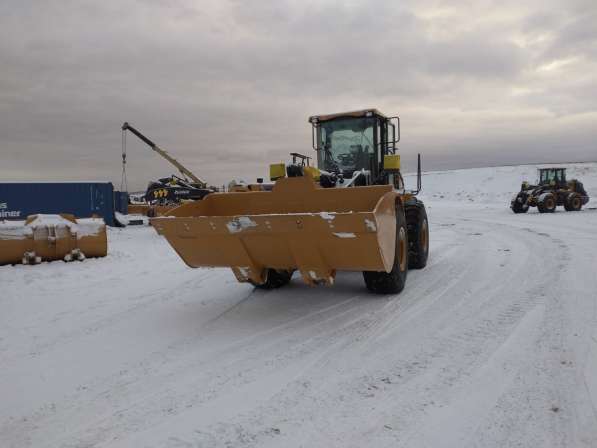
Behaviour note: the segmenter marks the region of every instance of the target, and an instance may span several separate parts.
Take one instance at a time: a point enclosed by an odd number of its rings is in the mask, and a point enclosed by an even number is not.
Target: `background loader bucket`
[[[128,214],[136,214],[146,216],[160,216],[168,214],[168,212],[179,205],[171,206],[173,205],[160,205],[138,204],[128,204]]]
[[[308,284],[332,284],[336,270],[361,271],[390,271],[394,260],[396,229],[395,209],[396,197],[392,187],[387,185],[350,188],[319,188],[309,176],[278,179],[272,191],[210,194],[200,201],[186,204],[171,210],[167,216],[152,219],[151,223],[159,234],[163,235],[187,264],[192,267],[231,267],[239,281],[264,282],[265,269],[291,270],[298,269]]]
[[[75,219],[72,215],[30,215],[26,221],[8,221],[0,222],[0,265],[21,263],[28,264],[35,264],[42,261],[61,260],[69,261],[74,260],[81,260],[91,257],[102,257],[107,255],[107,243],[106,226],[102,218]]]

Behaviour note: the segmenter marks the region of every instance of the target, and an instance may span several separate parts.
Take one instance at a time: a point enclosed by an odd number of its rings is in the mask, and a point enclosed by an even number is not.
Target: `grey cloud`
[[[595,83],[585,77],[587,68],[595,66],[594,8],[591,3],[554,1],[548,6],[538,1],[536,10],[491,22],[491,12],[475,18],[467,13],[476,3],[366,2],[317,2],[310,4],[283,1],[261,2],[47,2],[38,4],[10,1],[0,4],[0,131],[3,159],[0,174],[3,178],[22,178],[103,177],[119,180],[120,123],[129,120],[203,176],[222,184],[227,178],[264,176],[269,162],[284,160],[289,151],[310,151],[310,130],[305,118],[311,114],[375,106],[403,116],[405,161],[413,160],[415,151],[423,151],[428,167],[457,167],[489,160],[505,163],[539,160],[545,148],[553,148],[545,157],[562,156],[550,143],[572,137],[576,149],[566,156],[586,159],[596,132],[575,115],[597,113]],[[173,169],[130,136],[130,181],[139,188],[151,177],[167,174]],[[556,59],[577,56],[578,63],[548,76],[537,72],[537,68]],[[531,37],[550,32],[552,40],[527,47],[516,44],[515,32]],[[449,5],[455,11],[455,18],[439,19],[420,10]],[[496,2],[488,11],[499,11],[501,6],[518,12],[516,2]],[[445,27],[448,31],[435,35],[429,29]],[[568,117],[565,129],[556,117]],[[521,130],[510,135],[497,129]]]
[[[586,12],[570,19],[561,28],[557,30],[557,36],[554,43],[546,50],[545,57],[552,57],[552,58],[583,55],[593,57],[597,56],[597,6],[594,11],[590,13]]]

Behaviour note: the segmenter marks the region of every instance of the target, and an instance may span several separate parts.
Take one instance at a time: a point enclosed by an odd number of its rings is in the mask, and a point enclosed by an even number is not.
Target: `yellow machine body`
[[[215,193],[206,196],[203,200],[185,204],[170,211],[167,216],[154,218],[150,221],[159,234],[163,235],[187,264],[192,267],[230,267],[239,281],[263,282],[267,269],[298,270],[307,284],[333,284],[336,271],[390,271],[394,262],[396,231],[396,202],[402,200],[390,184],[355,188],[320,188],[309,175],[299,177],[279,178],[271,191],[258,191]]]
[[[270,167],[270,180],[274,181],[280,178],[281,178],[285,177],[286,173],[286,168],[285,163],[277,163],[275,164],[271,164]]]
[[[401,166],[400,155],[396,154],[391,154],[393,155],[384,155],[384,170],[388,172],[396,172],[400,171]]]
[[[333,285],[337,271],[361,271],[366,286],[372,293],[397,294],[404,288],[408,268],[421,269],[426,265],[428,253],[428,226],[424,204],[414,196],[420,191],[421,176],[419,156],[417,175],[417,190],[406,192],[400,169],[400,156],[396,153],[399,134],[399,117],[387,117],[373,109],[310,117],[313,149],[317,151],[317,166],[311,166],[309,157],[296,152],[290,153],[292,164],[277,163],[270,165],[270,179],[276,183],[243,185],[224,193],[210,193],[201,200],[184,204],[150,220],[151,225],[166,239],[189,267],[230,267],[239,282],[249,282],[262,289],[278,288],[290,282],[293,271],[299,271],[304,281],[311,285]]]
[[[67,261],[95,257],[102,257],[107,255],[107,241],[106,226],[102,218],[75,219],[72,215],[64,214],[60,215],[30,215],[26,221],[0,221],[0,265],[24,263],[34,264],[42,261],[61,260]]]

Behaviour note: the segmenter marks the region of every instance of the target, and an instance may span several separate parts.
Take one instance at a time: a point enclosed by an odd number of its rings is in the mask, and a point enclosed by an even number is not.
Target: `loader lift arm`
[[[161,148],[135,128],[127,122],[124,122],[122,126],[122,131],[129,131],[145,143],[153,150],[177,168],[184,177],[190,179],[202,188],[207,188],[207,183],[198,177],[174,158],[165,150]]]

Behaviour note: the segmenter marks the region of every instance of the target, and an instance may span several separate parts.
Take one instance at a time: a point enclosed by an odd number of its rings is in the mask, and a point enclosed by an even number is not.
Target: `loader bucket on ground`
[[[26,221],[0,221],[0,265],[21,263],[30,264],[35,264],[42,261],[61,260],[70,261],[93,257],[102,257],[107,255],[107,243],[106,226],[102,218],[75,219],[72,215],[62,214],[64,215],[30,215]]]
[[[176,205],[160,205],[138,204],[128,204],[128,214],[136,214],[146,216],[161,216],[167,214],[171,210],[178,206]]]
[[[239,281],[263,282],[267,268],[282,270],[299,270],[304,280],[310,284],[332,284],[336,270],[359,271],[390,271],[394,260],[396,229],[395,207],[396,195],[390,185],[347,188],[319,188],[309,176],[278,179],[272,191],[225,193],[212,193],[200,201],[183,205],[170,211],[167,216],[152,219],[151,223],[159,234],[163,235],[187,264],[192,267],[231,267]]]

